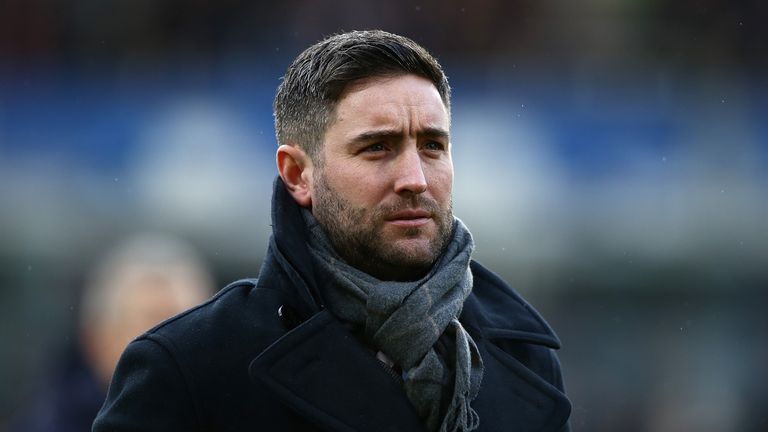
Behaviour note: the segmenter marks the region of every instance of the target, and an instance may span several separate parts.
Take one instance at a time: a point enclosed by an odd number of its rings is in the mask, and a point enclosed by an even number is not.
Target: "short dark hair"
[[[322,162],[320,150],[325,132],[333,120],[336,106],[342,93],[349,84],[358,80],[371,77],[413,74],[426,78],[434,84],[447,110],[450,115],[450,86],[441,66],[436,59],[417,43],[405,37],[379,30],[355,31],[331,36],[309,47],[298,56],[288,68],[278,89],[273,105],[277,140],[279,144],[295,144],[302,148],[317,165]]]

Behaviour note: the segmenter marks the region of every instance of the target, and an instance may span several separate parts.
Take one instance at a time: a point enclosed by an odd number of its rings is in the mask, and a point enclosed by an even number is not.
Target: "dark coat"
[[[93,432],[136,431],[423,431],[423,426],[400,385],[365,346],[324,307],[318,286],[306,246],[306,235],[299,209],[278,179],[273,200],[273,235],[258,279],[232,283],[207,302],[165,322],[130,343],[118,365],[106,400],[94,424]],[[479,431],[566,431],[571,406],[564,394],[559,362],[553,351],[561,343],[538,313],[496,275],[475,262],[470,263],[475,283],[459,319],[476,342],[485,367],[481,390],[472,405],[480,417]]]

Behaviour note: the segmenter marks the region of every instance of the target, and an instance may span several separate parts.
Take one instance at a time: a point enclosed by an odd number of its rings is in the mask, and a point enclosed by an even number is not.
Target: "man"
[[[553,351],[560,342],[540,316],[497,276],[470,259],[473,245],[469,230],[452,215],[451,195],[453,172],[450,149],[450,87],[438,62],[414,41],[379,30],[335,35],[305,50],[291,64],[275,97],[278,178],[275,183],[272,207],[273,235],[258,279],[233,283],[208,302],[161,325],[131,343],[123,355],[105,403],[95,423],[93,431],[232,431],[255,430],[308,431],[566,431],[571,406],[563,393],[559,363]]]
[[[77,341],[59,361],[39,393],[11,423],[9,431],[30,432],[80,432],[89,429],[102,404],[115,367],[122,352],[131,340],[158,323],[201,302],[210,295],[213,286],[212,279],[206,265],[193,248],[181,240],[164,235],[142,234],[132,236],[108,251],[92,270],[81,296],[79,311],[79,333],[73,339]]]

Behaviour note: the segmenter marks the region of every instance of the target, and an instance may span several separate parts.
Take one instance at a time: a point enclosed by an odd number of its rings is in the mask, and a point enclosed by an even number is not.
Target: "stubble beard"
[[[382,205],[372,209],[355,207],[329,185],[323,172],[317,172],[312,209],[313,214],[323,228],[337,253],[349,264],[381,280],[415,280],[425,275],[436,261],[451,238],[453,222],[452,204],[449,200],[448,207],[443,210],[436,201],[420,195],[403,198],[394,204]],[[436,228],[436,234],[429,240],[426,252],[398,247],[384,237],[385,217],[407,208],[418,208],[431,212]],[[402,230],[403,238],[414,238],[424,233],[422,227],[413,227]]]

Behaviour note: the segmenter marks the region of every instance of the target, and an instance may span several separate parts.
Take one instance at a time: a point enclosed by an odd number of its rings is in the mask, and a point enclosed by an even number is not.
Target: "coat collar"
[[[277,176],[273,185],[272,207],[271,216],[273,233],[270,240],[268,255],[274,257],[279,265],[297,289],[298,296],[301,301],[294,305],[303,318],[307,318],[322,309],[324,304],[320,290],[316,283],[318,279],[307,247],[308,241],[308,235],[300,207],[288,192],[281,178]],[[262,270],[271,266],[262,265]]]
[[[492,340],[499,339],[507,339],[536,344],[559,350],[561,344],[560,340],[551,328],[538,312],[505,282],[497,275],[476,261],[471,261],[470,266],[474,280],[472,293],[465,302],[460,321],[467,327],[472,328],[484,338]]]

